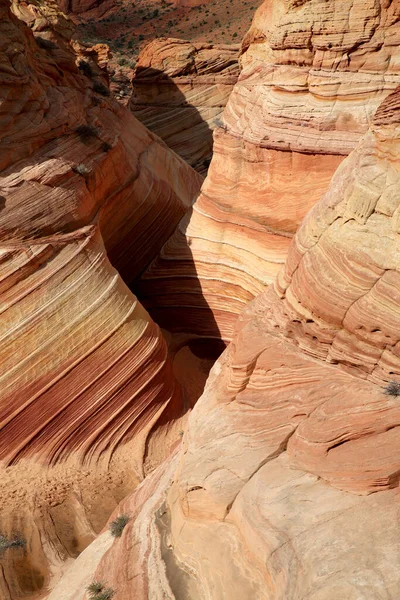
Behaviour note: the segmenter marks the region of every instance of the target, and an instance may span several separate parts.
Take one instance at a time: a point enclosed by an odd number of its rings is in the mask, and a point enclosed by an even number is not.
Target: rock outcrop
[[[86,18],[95,18],[101,17],[114,6],[114,2],[111,0],[56,0],[61,11],[67,14],[71,14],[77,16],[83,16]]]
[[[179,423],[170,424],[185,411],[185,401],[173,375],[165,343],[159,329],[126,285],[146,267],[191,205],[203,179],[113,99],[91,71],[86,75],[76,66],[79,61],[66,38],[48,30],[50,19],[40,16],[40,7],[31,10],[36,14],[30,28],[11,14],[8,1],[0,0],[0,91],[1,133],[0,156],[0,385],[1,533],[12,535],[16,529],[27,538],[27,552],[9,552],[0,577],[0,597],[7,599],[43,589],[51,573],[54,578],[66,557],[76,556],[102,526],[115,505],[147,470],[164,457],[178,437]],[[46,38],[41,38],[40,18],[46,29]],[[159,443],[150,442],[151,431]],[[168,431],[176,429],[168,442]]]
[[[133,91],[129,106],[136,117],[152,131],[161,137],[168,145],[172,149],[203,175],[206,174],[212,155],[212,132],[220,123],[223,110],[239,74],[238,56],[239,46],[215,45],[204,43],[193,43],[178,39],[159,38],[149,43],[140,53],[132,81]]]
[[[275,0],[264,4],[256,13],[251,29],[243,41],[241,60],[242,71],[224,112],[224,125],[214,131],[214,152],[207,179],[190,218],[185,219],[144,276],[141,291],[144,304],[161,323],[169,323],[177,312],[181,315],[181,327],[186,329],[188,321],[198,334],[204,334],[210,313],[214,320],[211,334],[231,339],[234,322],[246,303],[271,283],[285,260],[290,241],[306,213],[324,194],[337,167],[365,133],[379,104],[400,82],[399,55],[399,2],[319,1],[290,2]],[[157,295],[162,286],[166,293]]]
[[[250,304],[238,320],[233,341],[213,369],[204,394],[191,413],[180,450],[171,457],[120,506],[133,517],[122,539],[113,544],[99,562],[92,576],[133,597],[169,598],[209,596],[212,600],[251,598],[270,600],[318,600],[396,598],[400,592],[396,570],[400,557],[398,509],[400,462],[400,407],[398,397],[384,392],[387,381],[400,378],[399,194],[400,170],[400,88],[381,104],[369,131],[349,157],[340,165],[325,196],[309,213],[292,242],[286,263],[273,285]]]

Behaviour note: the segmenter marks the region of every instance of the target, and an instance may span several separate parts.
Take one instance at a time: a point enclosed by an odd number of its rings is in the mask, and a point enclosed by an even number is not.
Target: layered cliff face
[[[167,435],[180,424],[170,424],[185,411],[185,401],[175,380],[160,330],[122,280],[129,282],[149,263],[190,205],[203,179],[112,98],[93,72],[87,78],[77,66],[70,42],[56,29],[51,33],[49,13],[40,14],[40,9],[25,9],[25,21],[30,10],[32,31],[11,14],[7,0],[0,1],[1,144],[0,149],[0,376],[1,533],[12,535],[17,530],[27,539],[27,551],[9,551],[0,576],[0,596],[7,599],[41,590],[57,572],[65,559],[76,555],[92,539],[119,500],[153,464],[167,455],[178,434]],[[148,442],[151,431],[159,443]]]
[[[285,260],[290,241],[305,214],[323,195],[335,170],[367,130],[373,114],[384,97],[400,83],[399,62],[399,6],[397,2],[323,2],[312,0],[300,2],[266,1],[257,12],[252,27],[243,42],[241,59],[242,71],[224,112],[224,125],[214,132],[214,153],[208,176],[190,219],[185,219],[144,276],[141,291],[146,306],[162,322],[167,323],[177,311],[183,316],[183,328],[188,320],[199,334],[203,334],[211,313],[214,319],[213,333],[230,340],[234,323],[245,304],[272,282]],[[162,297],[153,292],[165,285]],[[170,290],[169,281],[174,278],[174,294]]]
[[[238,56],[239,46],[222,46],[207,44],[193,44],[184,40],[159,38],[148,44],[140,53],[132,82],[133,90],[129,106],[136,117],[152,131],[161,137],[168,145],[172,149],[202,174],[206,174],[212,155],[212,132],[220,122],[223,110],[239,74]]]
[[[398,510],[399,490],[400,403],[397,396],[385,394],[385,382],[400,378],[399,228],[400,136],[400,88],[380,105],[369,132],[336,172],[327,193],[307,216],[291,245],[286,263],[273,286],[254,300],[238,320],[233,341],[213,369],[204,394],[191,413],[182,446],[120,508],[134,517],[121,540],[112,545],[106,532],[99,541],[109,552],[97,551],[97,565],[89,574],[81,561],[56,591],[66,590],[67,582],[99,579],[133,597],[166,598],[264,598],[268,600],[318,600],[396,598],[400,592],[397,567],[400,557]],[[93,548],[88,547],[85,561],[93,560]]]

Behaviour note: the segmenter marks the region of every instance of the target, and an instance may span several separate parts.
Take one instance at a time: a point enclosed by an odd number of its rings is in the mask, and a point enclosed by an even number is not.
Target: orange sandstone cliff
[[[243,40],[240,62],[242,71],[224,112],[223,125],[215,130],[213,158],[200,196],[190,216],[186,216],[143,277],[140,292],[144,304],[161,324],[176,322],[175,315],[180,314],[179,329],[230,340],[237,316],[249,301],[271,283],[285,260],[290,241],[306,213],[323,195],[333,174],[345,156],[356,147],[361,137],[366,131],[379,104],[400,83],[399,52],[399,2],[331,1],[310,0],[299,2],[275,0],[263,4],[257,12],[250,30]]]
[[[26,551],[9,552],[0,572],[0,596],[6,600],[43,591],[68,557],[75,557],[95,535],[117,503],[149,467],[166,456],[179,431],[166,439],[172,420],[184,413],[186,400],[174,377],[160,330],[125,284],[145,268],[191,205],[203,179],[113,99],[93,71],[88,78],[80,70],[69,40],[59,32],[69,27],[63,16],[49,18],[48,9],[14,7],[30,24],[30,28],[11,14],[8,1],[0,1],[0,170],[0,426],[1,534],[11,534],[17,530],[27,538]],[[150,444],[148,435],[154,430],[160,444]]]
[[[191,413],[181,447],[119,506],[133,517],[120,540],[113,541],[107,530],[83,553],[49,598],[86,599],[84,588],[93,578],[104,581],[124,598],[186,598],[292,600],[319,600],[396,598],[400,592],[397,568],[400,557],[399,535],[400,409],[398,397],[384,394],[384,383],[400,377],[399,227],[400,139],[400,88],[381,104],[367,134],[336,172],[326,194],[308,214],[290,246],[287,261],[273,285],[249,304],[237,322],[232,343],[214,366],[203,395]]]
[[[212,132],[220,123],[223,110],[239,74],[238,58],[239,46],[233,46],[192,43],[183,40],[158,38],[149,43],[140,53],[132,81],[133,91],[129,105],[134,115],[152,131],[161,137],[168,145],[200,173],[205,174],[212,156]]]

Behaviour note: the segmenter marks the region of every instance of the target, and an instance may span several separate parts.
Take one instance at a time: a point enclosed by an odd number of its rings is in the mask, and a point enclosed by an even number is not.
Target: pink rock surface
[[[400,84],[399,63],[399,6],[397,2],[384,3],[344,1],[324,3],[314,0],[299,3],[278,1],[264,3],[257,12],[250,30],[243,41],[240,62],[242,69],[224,112],[223,126],[214,132],[214,155],[202,192],[195,204],[190,219],[185,219],[144,276],[142,292],[144,303],[163,325],[175,320],[175,314],[181,314],[181,328],[187,331],[189,322],[197,333],[232,339],[234,323],[247,302],[272,282],[285,260],[290,241],[305,215],[327,190],[331,177],[345,156],[354,149],[370,124],[374,113],[384,98]],[[165,294],[156,295],[161,285],[165,287]],[[170,284],[172,279],[178,295],[173,293]],[[205,323],[213,322],[207,332]]]
[[[209,597],[215,599],[263,598],[267,600],[396,598],[400,591],[396,568],[400,555],[398,511],[399,489],[400,406],[398,396],[385,394],[385,383],[400,376],[396,350],[400,328],[400,304],[397,300],[398,240],[398,197],[395,191],[400,173],[400,88],[382,103],[368,133],[339,167],[325,196],[309,213],[292,241],[285,266],[271,287],[249,304],[238,320],[232,343],[213,367],[204,394],[193,409],[178,454],[163,465],[121,507],[134,517],[123,541],[114,543],[92,576],[106,578],[111,588],[126,580],[129,550],[140,570],[123,589],[132,595],[148,592],[150,598]],[[140,498],[142,511],[137,517]]]
[[[70,23],[50,5],[27,7],[18,4],[12,8],[23,20],[11,14],[8,1],[0,1],[0,364],[0,387],[1,533],[12,535],[16,528],[27,540],[27,552],[12,554],[0,574],[0,597],[7,599],[41,591],[59,573],[64,561],[76,556],[95,535],[119,500],[142,478],[147,467],[163,460],[178,437],[179,423],[170,424],[186,409],[167,354],[167,347],[159,329],[127,286],[150,262],[192,203],[203,179],[105,92],[95,91],[102,69],[95,70],[89,79],[76,66],[83,54],[76,55],[69,40]],[[129,455],[130,474],[121,478]],[[150,433],[160,442],[152,444]]]
[[[212,132],[220,123],[223,111],[233,87],[239,75],[238,55],[240,45],[215,45],[204,43],[193,43],[179,39],[169,38],[158,38],[146,45],[140,53],[132,81],[133,90],[129,105],[134,115],[152,131],[161,137],[167,145],[203,175],[207,173],[212,154]]]

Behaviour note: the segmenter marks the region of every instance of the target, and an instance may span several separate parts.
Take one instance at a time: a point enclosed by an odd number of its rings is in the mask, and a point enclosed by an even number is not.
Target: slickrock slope
[[[239,74],[238,56],[239,46],[233,46],[192,43],[178,39],[159,38],[149,43],[140,53],[132,81],[133,91],[130,102],[130,108],[138,119],[166,142],[166,144],[202,174],[206,174],[212,155],[212,131],[220,123],[223,110]]]
[[[224,126],[214,131],[214,154],[202,192],[194,207],[190,220],[185,219],[144,277],[141,293],[146,306],[163,323],[168,323],[177,312],[196,324],[196,332],[202,335],[205,319],[202,315],[211,312],[215,320],[214,333],[230,340],[234,322],[246,303],[272,281],[285,259],[290,241],[306,213],[324,195],[333,174],[345,155],[355,148],[380,103],[400,82],[399,52],[400,32],[400,5],[397,1],[367,2],[355,0],[289,2],[276,0],[263,4],[256,14],[252,27],[243,42],[241,59],[242,71],[224,112]],[[157,296],[157,288],[167,291]]]
[[[397,567],[400,557],[399,491],[400,398],[383,393],[388,380],[400,380],[400,231],[399,227],[400,139],[400,88],[382,103],[368,132],[348,158],[340,165],[324,198],[310,211],[291,244],[286,264],[273,285],[250,304],[238,320],[233,341],[215,365],[203,395],[191,413],[181,449],[151,476],[120,508],[135,517],[121,540],[113,544],[92,575],[134,597],[165,598],[262,598],[268,600],[364,600],[398,598],[400,589]]]
[[[97,85],[98,77],[86,78],[77,67],[70,43],[56,32],[44,42],[40,35],[40,13],[31,23],[33,31],[11,14],[8,1],[0,0],[0,110],[1,114],[0,175],[0,426],[1,533],[12,536],[17,530],[27,538],[27,550],[9,550],[0,574],[0,596],[6,600],[43,589],[68,556],[75,556],[94,536],[117,503],[144,472],[143,462],[150,465],[166,456],[178,432],[168,441],[171,417],[178,417],[185,409],[180,388],[175,381],[161,332],[120,277],[129,282],[149,263],[192,202],[203,179]],[[147,437],[157,424],[157,443],[149,446]],[[41,18],[48,36],[49,19]]]

